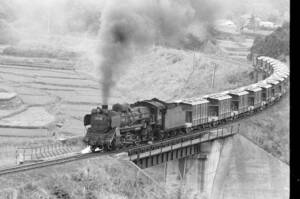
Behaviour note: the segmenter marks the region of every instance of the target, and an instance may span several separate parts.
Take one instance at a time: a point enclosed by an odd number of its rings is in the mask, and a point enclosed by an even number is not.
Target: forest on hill
[[[288,56],[290,52],[290,24],[291,23],[287,22],[282,25],[282,26],[278,28],[273,32],[269,35],[265,36],[258,36],[256,37],[250,50],[250,54],[248,55],[248,59],[252,61],[253,55],[263,55],[275,58],[284,61],[286,61],[286,56]]]

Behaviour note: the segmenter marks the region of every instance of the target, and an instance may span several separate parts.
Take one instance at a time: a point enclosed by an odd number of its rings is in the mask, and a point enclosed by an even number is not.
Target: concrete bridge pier
[[[171,196],[175,198],[184,198],[205,197],[210,197],[210,193],[212,189],[217,168],[224,140],[216,140],[211,142],[203,143],[199,145],[200,149],[200,153],[196,154],[192,156],[186,157],[176,160],[171,161],[164,163],[164,173],[165,185]]]

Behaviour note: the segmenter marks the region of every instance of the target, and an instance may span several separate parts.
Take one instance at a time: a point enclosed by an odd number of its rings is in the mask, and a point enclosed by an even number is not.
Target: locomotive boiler
[[[105,150],[113,150],[114,148],[122,146],[135,145],[139,143],[153,141],[155,137],[154,133],[160,128],[161,124],[161,111],[156,108],[151,108],[151,106],[146,106],[141,101],[140,103],[136,103],[130,106],[125,104],[126,105],[115,104],[110,111],[107,105],[103,105],[102,108],[98,107],[92,110],[91,113],[84,116],[84,125],[88,126],[86,135],[84,141],[87,145],[91,146],[91,150],[93,151],[97,148],[102,148]]]

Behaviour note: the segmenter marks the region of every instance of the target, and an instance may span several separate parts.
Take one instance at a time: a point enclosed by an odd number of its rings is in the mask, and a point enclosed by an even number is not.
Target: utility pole
[[[213,62],[212,61],[213,68],[214,66],[213,71],[212,80],[211,84],[211,88],[214,88],[215,72],[216,74],[217,64]]]
[[[192,68],[194,72],[195,64],[195,49],[192,50],[194,51],[193,58],[193,65]]]

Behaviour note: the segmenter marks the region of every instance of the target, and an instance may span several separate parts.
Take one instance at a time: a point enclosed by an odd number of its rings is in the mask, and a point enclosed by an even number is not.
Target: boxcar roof
[[[273,87],[271,85],[265,82],[258,82],[256,85],[262,88],[268,88]]]
[[[278,76],[283,78],[287,78],[288,76],[288,74],[280,72],[281,73],[277,73]]]
[[[263,90],[261,88],[255,85],[251,85],[247,87],[244,89],[246,90],[254,92],[257,92]]]
[[[265,80],[267,81],[267,83],[273,84],[277,85],[279,82],[279,81],[269,78]]]
[[[284,81],[284,77],[283,79],[282,75],[278,74],[274,74],[270,77],[273,79],[279,81]]]
[[[222,100],[233,98],[229,95],[225,94],[212,94],[214,95],[209,95],[207,98],[209,99]]]
[[[209,101],[205,99],[201,98],[197,99],[189,99],[183,100],[183,103],[192,104],[190,105],[195,105],[209,103]]]
[[[272,64],[276,64],[276,61],[271,59],[272,60],[268,60],[269,63]]]
[[[262,57],[259,57],[259,59],[266,60],[270,59],[269,58],[264,56],[260,56]]]
[[[246,91],[244,90],[239,90],[241,89],[237,90],[233,90],[229,91],[229,94],[231,94],[239,96],[250,94]]]

